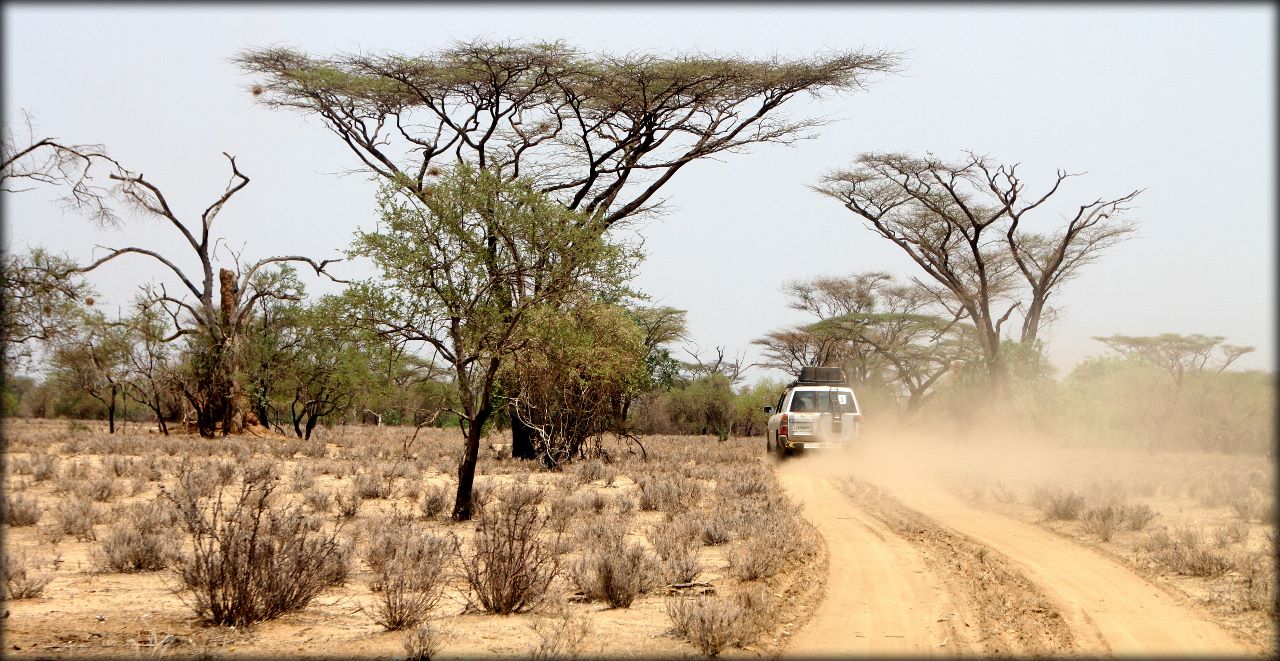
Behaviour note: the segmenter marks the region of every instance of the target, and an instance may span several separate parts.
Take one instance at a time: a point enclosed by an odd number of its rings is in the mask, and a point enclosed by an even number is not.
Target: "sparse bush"
[[[617,510],[620,515],[627,516],[631,515],[637,509],[637,503],[635,499],[626,494],[620,494],[614,499],[617,506]]]
[[[1236,521],[1229,523],[1222,527],[1216,529],[1214,535],[1216,545],[1220,547],[1235,543],[1237,544],[1242,543],[1248,538],[1249,530],[1248,525],[1242,522]]]
[[[423,517],[430,519],[435,518],[445,513],[449,505],[449,495],[445,486],[434,485],[425,489],[419,504],[419,509]]]
[[[1098,536],[1102,542],[1110,541],[1115,531],[1119,526],[1122,520],[1122,514],[1118,508],[1111,506],[1105,506],[1090,509],[1086,511],[1083,520],[1083,527],[1086,532]]]
[[[313,488],[315,483],[315,477],[314,470],[308,465],[300,461],[295,467],[291,475],[291,491],[297,493],[303,493]]]
[[[313,487],[306,490],[303,494],[303,502],[316,513],[327,513],[332,503],[332,497],[330,492],[319,488]]]
[[[364,501],[364,497],[356,485],[352,484],[346,491],[339,490],[334,497],[335,504],[337,509],[338,516],[343,519],[352,519],[357,515]]]
[[[299,506],[276,506],[272,500],[279,481],[268,471],[246,466],[239,491],[227,505],[223,496],[224,486],[220,486],[208,504],[188,487],[197,479],[185,471],[179,478],[179,487],[166,495],[179,511],[183,529],[191,536],[193,551],[178,557],[178,572],[185,589],[193,595],[192,605],[197,615],[219,625],[245,626],[303,608],[322,590],[346,579],[350,552],[339,543],[336,529],[326,534],[311,533],[311,522]]]
[[[3,501],[3,523],[14,527],[18,527],[35,525],[43,512],[43,509],[36,500],[21,494],[12,497],[5,495]]]
[[[1043,510],[1049,520],[1077,520],[1085,504],[1084,496],[1072,491],[1051,492],[1047,497]]]
[[[702,569],[697,550],[697,540],[699,525],[694,519],[683,517],[655,525],[649,532],[649,540],[662,563],[663,576],[669,583],[686,583],[695,580]]]
[[[560,571],[553,545],[543,541],[540,536],[546,525],[536,506],[537,497],[518,492],[534,488],[516,484],[506,488],[500,495],[502,502],[499,506],[481,512],[471,548],[467,553],[458,545],[458,554],[473,597],[485,611],[502,614],[524,612],[536,606],[545,596],[548,586]]]
[[[363,499],[388,499],[393,493],[393,480],[389,478],[366,473],[355,475],[354,484],[355,491]]]
[[[365,560],[373,567],[376,563],[375,584],[370,587],[379,595],[370,618],[388,630],[399,630],[416,626],[425,621],[439,600],[445,585],[447,563],[456,540],[423,532],[412,525],[395,527],[375,534],[376,545],[383,550],[375,561]]]
[[[1272,616],[1277,612],[1276,568],[1271,556],[1262,552],[1255,552],[1244,556],[1236,563],[1240,576],[1238,600],[1247,610],[1259,610]]]
[[[732,540],[732,526],[720,511],[713,511],[703,523],[701,530],[701,539],[703,544],[709,546],[722,545]]]
[[[668,599],[665,610],[677,633],[693,644],[701,653],[709,657],[715,657],[728,647],[738,645],[747,637],[745,629],[746,614],[741,606],[728,600],[713,595],[700,595],[696,597],[680,597]]]
[[[1166,528],[1161,528],[1150,533],[1140,547],[1149,552],[1155,561],[1176,572],[1185,575],[1211,578],[1220,576],[1233,569],[1235,565],[1230,559],[1204,547],[1202,536],[1198,530],[1188,527],[1181,527],[1171,532]]]
[[[69,536],[78,541],[84,541],[97,540],[93,528],[97,522],[98,516],[91,501],[82,497],[73,497],[60,502],[53,510],[53,520],[52,525],[48,533],[50,537],[56,540],[64,536]]]
[[[53,575],[46,572],[39,571],[40,562],[31,560],[25,553],[14,554],[6,553],[3,564],[3,582],[5,590],[4,599],[9,600],[17,600],[35,598],[41,596],[45,588],[53,579]]]
[[[642,475],[637,481],[640,491],[639,508],[644,511],[661,511],[671,513],[677,513],[689,510],[697,506],[702,494],[702,486],[698,481],[675,473],[660,476],[652,475]]]
[[[560,536],[566,533],[570,525],[580,510],[581,502],[565,494],[557,498],[553,498],[547,512],[547,523],[550,529]]]
[[[155,571],[167,568],[176,552],[176,544],[167,531],[148,527],[129,521],[111,527],[92,556],[94,564],[99,571],[126,572]]]
[[[599,459],[591,459],[578,464],[577,477],[580,483],[585,484],[602,479],[606,476],[606,472],[605,465]]]
[[[429,661],[433,658],[442,650],[447,638],[447,632],[439,626],[427,621],[417,625],[404,641],[404,648],[406,653],[405,661]]]
[[[80,483],[76,490],[78,494],[97,502],[108,503],[120,494],[120,489],[114,476],[107,475]]]
[[[572,576],[575,583],[589,599],[606,602],[611,608],[628,608],[637,596],[655,587],[657,570],[656,563],[650,554],[638,543],[625,544],[605,538],[599,546],[589,549],[573,568]]]
[[[528,655],[535,661],[547,661],[570,660],[579,658],[584,642],[593,633],[590,621],[583,617],[575,615],[565,604],[560,604],[552,613],[550,617],[537,617],[530,624],[530,629],[540,638],[537,644]]]
[[[1128,529],[1135,531],[1144,529],[1156,515],[1156,514],[1148,504],[1137,504],[1125,505],[1122,509],[1122,515]]]

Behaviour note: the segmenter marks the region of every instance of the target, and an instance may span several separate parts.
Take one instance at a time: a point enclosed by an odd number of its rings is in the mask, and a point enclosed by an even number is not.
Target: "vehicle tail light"
[[[788,436],[788,417],[786,413],[782,413],[780,420],[779,427],[777,434],[781,436]]]

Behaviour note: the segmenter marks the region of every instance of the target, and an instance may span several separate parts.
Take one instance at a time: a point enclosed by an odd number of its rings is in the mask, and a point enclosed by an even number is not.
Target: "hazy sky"
[[[804,317],[786,308],[778,287],[788,279],[877,269],[910,276],[914,266],[896,247],[866,229],[848,210],[806,188],[829,169],[846,165],[860,152],[889,150],[957,157],[965,148],[1017,163],[1032,190],[1044,190],[1057,167],[1089,174],[1069,181],[1057,198],[1066,206],[1146,188],[1134,216],[1142,220],[1139,237],[1112,250],[1061,291],[1061,316],[1045,333],[1052,360],[1062,371],[1103,348],[1089,337],[1109,334],[1206,333],[1259,348],[1237,364],[1270,370],[1274,359],[1275,9],[1269,5],[1108,7],[1095,5],[883,6],[637,5],[620,8],[592,5],[428,5],[254,7],[247,5],[38,6],[4,4],[4,113],[7,124],[30,110],[42,135],[106,145],[114,156],[161,187],[181,216],[196,219],[227,182],[224,151],[234,154],[252,183],[225,208],[215,228],[247,258],[287,253],[337,257],[357,227],[373,227],[372,183],[360,176],[337,176],[357,165],[355,157],[314,119],[258,106],[247,90],[250,80],[228,61],[240,49],[278,44],[323,54],[366,50],[414,53],[442,48],[458,38],[560,40],[590,51],[674,53],[681,51],[794,56],[861,47],[899,50],[907,55],[905,73],[880,79],[866,92],[791,105],[794,115],[832,117],[818,138],[789,147],[769,146],[685,168],[664,190],[669,211],[641,227],[647,256],[637,285],[663,304],[688,309],[691,336],[705,352],[718,345],[757,358],[751,339]],[[119,231],[97,231],[81,218],[65,216],[44,192],[5,197],[5,247],[16,252],[38,244],[86,260],[98,244],[180,248],[175,232],[153,220],[136,219]],[[161,274],[155,262],[124,257],[92,275],[109,306],[126,304],[141,283]],[[311,292],[331,291],[332,285],[311,279]]]

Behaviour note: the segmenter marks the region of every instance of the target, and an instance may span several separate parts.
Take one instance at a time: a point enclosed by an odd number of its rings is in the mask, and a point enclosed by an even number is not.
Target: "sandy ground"
[[[994,595],[977,593],[983,589],[945,575],[929,557],[936,549],[918,543],[919,531],[907,526],[909,540],[883,523],[885,515],[844,496],[838,487],[850,474],[879,487],[909,509],[922,515],[912,527],[934,527],[990,550],[1030,584],[1031,597],[1043,596],[1070,630],[1060,649],[1048,650],[1013,645],[1010,653],[1110,655],[1256,655],[1257,650],[1240,643],[1187,600],[1131,571],[1113,559],[1046,529],[967,505],[924,476],[928,472],[908,470],[872,455],[855,460],[811,457],[787,462],[778,468],[783,483],[793,497],[805,504],[805,513],[826,538],[831,552],[826,600],[796,635],[790,654],[830,656],[905,654],[913,656],[992,653],[975,643],[985,636],[966,636],[971,622],[993,626],[974,616],[974,605]],[[1006,595],[995,595],[997,601],[1006,601]]]
[[[790,496],[804,504],[806,515],[827,541],[830,556],[826,598],[805,626],[793,638],[788,652],[802,656],[883,655],[890,654],[931,655],[944,650],[951,632],[946,620],[956,612],[949,595],[928,570],[916,549],[881,523],[849,502],[830,479],[805,473],[796,462],[780,467],[781,479]]]

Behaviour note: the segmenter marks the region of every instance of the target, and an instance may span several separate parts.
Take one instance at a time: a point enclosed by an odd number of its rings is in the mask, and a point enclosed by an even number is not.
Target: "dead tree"
[[[214,238],[211,234],[212,225],[227,202],[251,181],[238,168],[234,157],[224,153],[233,172],[223,192],[200,216],[198,225],[184,222],[172,208],[161,189],[141,175],[119,168],[109,176],[119,183],[118,192],[130,205],[147,214],[160,218],[181,235],[200,264],[200,271],[192,277],[167,256],[151,249],[133,246],[109,249],[106,255],[74,271],[90,272],[123,255],[136,254],[149,257],[176,276],[184,292],[174,296],[162,284],[150,292],[150,301],[166,311],[175,330],[165,341],[187,336],[192,351],[187,379],[182,383],[183,395],[195,410],[199,432],[202,436],[213,437],[220,425],[223,435],[240,432],[246,405],[237,385],[239,337],[242,330],[249,321],[256,302],[264,298],[298,300],[297,292],[262,284],[274,282],[254,277],[270,264],[297,262],[309,264],[318,275],[331,276],[324,270],[333,260],[316,261],[308,257],[295,255],[268,257],[246,266],[235,259],[234,270],[219,267],[215,282]]]

